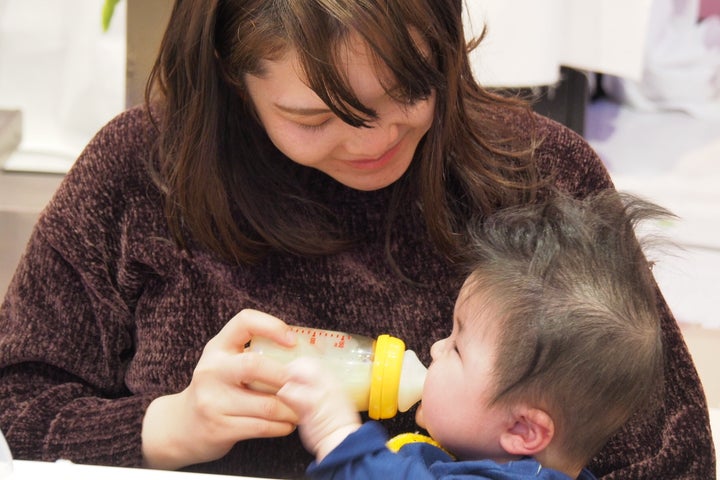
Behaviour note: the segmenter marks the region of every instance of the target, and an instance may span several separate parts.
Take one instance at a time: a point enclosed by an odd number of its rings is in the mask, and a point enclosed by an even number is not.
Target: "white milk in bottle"
[[[422,365],[414,351],[405,350],[404,341],[388,335],[380,335],[377,339],[341,332],[303,327],[291,326],[297,337],[296,345],[290,348],[284,347],[266,338],[256,337],[251,340],[248,350],[264,355],[285,363],[302,356],[309,356],[320,358],[323,364],[329,368],[336,379],[355,402],[358,411],[367,411],[371,419],[391,418],[399,411],[404,412],[420,400],[427,369]]]

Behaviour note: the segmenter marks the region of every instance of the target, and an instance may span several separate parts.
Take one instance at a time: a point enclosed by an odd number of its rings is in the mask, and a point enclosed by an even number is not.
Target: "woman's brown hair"
[[[159,135],[153,164],[158,182],[166,195],[166,212],[173,237],[183,246],[193,240],[233,262],[253,262],[272,249],[300,255],[321,255],[340,251],[353,241],[340,230],[325,205],[309,197],[303,184],[309,170],[287,159],[273,146],[253,112],[244,89],[245,74],[262,75],[262,59],[277,59],[292,49],[297,54],[311,89],[344,121],[362,129],[375,113],[358,101],[335,60],[351,32],[363,37],[380,64],[394,75],[398,89],[391,92],[400,101],[414,101],[436,93],[435,121],[419,146],[407,175],[394,184],[386,237],[389,243],[391,224],[398,207],[408,201],[419,200],[432,239],[449,258],[457,258],[464,221],[474,214],[525,201],[532,195],[535,177],[530,144],[516,145],[497,107],[530,113],[522,102],[492,94],[479,86],[473,78],[467,54],[471,47],[464,38],[461,0],[177,0],[145,93],[147,103],[155,93],[161,101],[152,108]]]

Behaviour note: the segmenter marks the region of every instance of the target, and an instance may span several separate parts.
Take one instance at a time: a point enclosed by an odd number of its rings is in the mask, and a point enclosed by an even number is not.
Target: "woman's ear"
[[[513,455],[533,456],[545,449],[551,441],[554,435],[554,423],[551,417],[543,410],[523,406],[516,409],[513,413],[513,423],[501,434],[500,443],[504,450]]]

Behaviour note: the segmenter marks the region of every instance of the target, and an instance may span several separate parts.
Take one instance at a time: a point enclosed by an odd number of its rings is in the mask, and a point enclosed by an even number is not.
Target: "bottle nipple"
[[[400,379],[398,402],[397,404],[399,411],[404,412],[408,410],[422,398],[422,393],[427,372],[427,368],[421,363],[415,352],[410,349],[404,352],[404,357]]]

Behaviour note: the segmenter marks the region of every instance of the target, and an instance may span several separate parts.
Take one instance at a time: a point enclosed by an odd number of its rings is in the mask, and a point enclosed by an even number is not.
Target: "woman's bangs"
[[[427,35],[423,36],[418,28],[398,25],[388,25],[386,29],[367,33],[377,33],[374,37],[363,34],[377,62],[378,67],[386,74],[379,74],[379,78],[389,80],[385,86],[387,93],[399,102],[410,103],[428,98],[434,90],[442,89],[445,85],[445,77],[440,70],[437,56],[440,43],[434,38]]]
[[[433,31],[426,25],[424,29],[404,23],[408,18],[397,15],[378,16],[364,9],[353,0],[354,7],[348,6],[349,11],[343,11],[345,15],[324,15],[321,22],[316,22],[314,32],[309,32],[296,22],[290,29],[297,36],[291,39],[292,44],[305,46],[296,50],[309,85],[328,106],[345,122],[354,126],[364,126],[377,117],[376,112],[359,101],[352,88],[345,68],[347,52],[364,47],[357,44],[357,38],[364,42],[368,52],[375,60],[377,75],[389,96],[401,103],[411,103],[426,99],[435,91],[444,87],[445,78],[438,66],[437,52],[441,43],[429,33]]]

